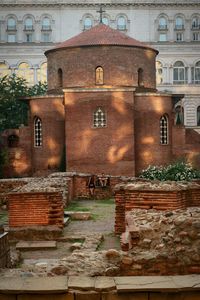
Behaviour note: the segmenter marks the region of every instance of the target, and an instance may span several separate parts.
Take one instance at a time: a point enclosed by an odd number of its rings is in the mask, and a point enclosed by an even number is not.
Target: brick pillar
[[[125,205],[126,201],[125,194],[124,190],[120,190],[115,192],[115,232],[116,234],[120,234],[124,232],[125,230]]]

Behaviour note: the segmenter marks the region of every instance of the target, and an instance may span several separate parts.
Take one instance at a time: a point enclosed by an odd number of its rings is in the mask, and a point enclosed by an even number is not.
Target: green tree
[[[0,145],[0,178],[3,178],[3,171],[4,167],[6,164],[8,160],[7,152],[5,148],[1,145],[1,142]]]
[[[47,84],[39,83],[31,87],[28,86],[26,80],[13,74],[13,75],[0,78],[0,132],[6,129],[11,128],[18,128],[22,124],[27,125],[27,121],[28,103],[24,101],[19,99],[23,97],[30,96],[42,95],[46,93],[47,89]]]

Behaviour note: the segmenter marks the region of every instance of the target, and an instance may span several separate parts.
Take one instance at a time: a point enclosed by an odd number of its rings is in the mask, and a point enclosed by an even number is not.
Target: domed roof
[[[146,44],[136,40],[117,30],[113,29],[110,27],[104,24],[100,23],[100,24],[95,26],[90,29],[83,32],[59,44],[55,47],[51,49],[46,51],[45,54],[50,53],[48,52],[54,51],[65,48],[79,47],[90,46],[101,46],[108,45],[123,46],[134,47],[145,48],[153,50],[158,53],[158,51],[150,46]]]

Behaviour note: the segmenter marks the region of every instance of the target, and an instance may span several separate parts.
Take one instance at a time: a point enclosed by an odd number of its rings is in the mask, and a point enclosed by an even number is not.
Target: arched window
[[[92,19],[90,17],[86,17],[84,20],[84,30],[87,30],[91,28],[92,26]]]
[[[12,74],[11,73],[11,71],[8,66],[4,63],[0,63],[0,77],[4,77],[4,76]]]
[[[121,31],[127,30],[126,29],[126,21],[125,17],[121,16],[119,18],[118,16],[117,23],[117,29]]]
[[[104,16],[102,19],[102,23],[106,25],[109,25],[109,21],[108,17]]]
[[[163,67],[161,62],[157,61],[156,64],[156,80],[157,84],[162,84],[163,82]]]
[[[183,30],[184,28],[184,23],[183,18],[179,16],[180,17],[176,17],[175,24],[175,29],[178,30]]]
[[[61,68],[59,68],[58,71],[58,87],[62,87],[63,85],[63,73]]]
[[[165,115],[163,115],[160,119],[160,144],[164,145],[168,144],[168,117]]]
[[[160,17],[159,22],[159,30],[166,30],[167,28],[167,21],[165,17]]]
[[[35,117],[34,122],[34,145],[35,147],[39,147],[42,146],[42,122],[40,118],[39,117]]]
[[[51,30],[51,22],[49,18],[48,17],[44,17],[42,20],[42,30]]]
[[[184,84],[187,80],[187,69],[185,67],[183,62],[179,61],[175,62],[175,63],[173,67],[173,83],[178,84]]]
[[[103,68],[99,66],[99,67],[96,68],[95,75],[95,77],[96,81],[95,79],[96,85],[102,85],[104,83],[104,79],[103,76],[104,78]]]
[[[198,106],[197,109],[197,126],[200,126],[200,106]]]
[[[196,66],[192,68],[192,82],[195,84],[200,84],[200,61],[199,61],[194,65]]]
[[[11,148],[18,147],[19,141],[19,137],[18,136],[13,134],[13,135],[8,136],[8,141],[7,139],[8,145],[8,147]]]
[[[200,25],[199,19],[197,16],[193,18],[192,21],[192,29],[199,29]]]
[[[11,18],[8,18],[7,23],[7,41],[10,43],[15,43],[16,41],[16,32],[17,30],[16,25],[16,21],[13,17],[9,17]]]
[[[12,31],[12,30],[15,31],[16,29],[16,21],[13,17],[9,17],[11,18],[8,18],[7,23],[7,30]]]
[[[16,75],[25,79],[26,79],[29,85],[33,85],[34,83],[34,71],[30,66],[28,63],[24,62],[22,63],[20,63],[17,70],[15,71]]]
[[[25,19],[25,25],[24,29],[27,30],[33,30],[33,22],[32,18],[29,17]]]
[[[181,105],[177,105],[179,106],[176,106],[175,111],[175,125],[183,125],[184,123],[184,111],[182,106]]]
[[[144,69],[140,68],[138,70],[138,86],[144,86],[143,75],[143,70]]]
[[[37,80],[43,83],[46,82],[47,82],[47,63],[45,62],[43,63],[42,63],[40,67],[37,71]]]
[[[95,128],[99,128],[106,127],[106,116],[104,111],[99,107],[94,113],[93,116],[93,125]]]

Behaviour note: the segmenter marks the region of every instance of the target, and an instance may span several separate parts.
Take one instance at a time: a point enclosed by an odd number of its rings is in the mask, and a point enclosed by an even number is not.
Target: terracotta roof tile
[[[113,29],[108,26],[103,24],[100,24],[75,36],[59,44],[54,48],[51,49],[45,52],[47,53],[50,51],[54,51],[58,49],[76,47],[86,46],[107,45],[111,45],[128,46],[132,47],[149,48],[157,52],[157,50],[146,44],[136,40],[117,30]]]

